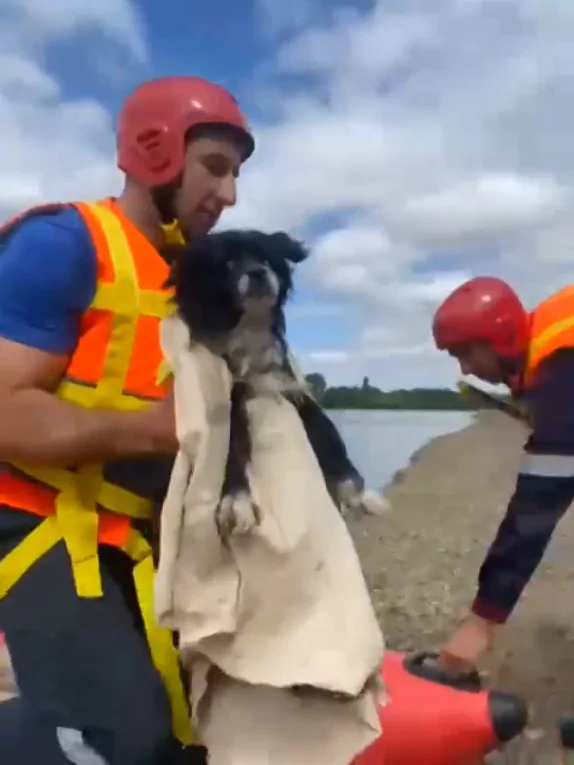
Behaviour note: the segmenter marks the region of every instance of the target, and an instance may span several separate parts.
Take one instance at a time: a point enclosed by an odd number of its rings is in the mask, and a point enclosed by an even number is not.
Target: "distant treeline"
[[[469,400],[458,392],[454,390],[443,388],[419,388],[384,391],[371,385],[368,378],[364,378],[361,386],[341,386],[329,387],[326,380],[320,373],[313,373],[305,376],[319,402],[327,409],[374,409],[405,410],[474,410],[478,407],[475,402]]]

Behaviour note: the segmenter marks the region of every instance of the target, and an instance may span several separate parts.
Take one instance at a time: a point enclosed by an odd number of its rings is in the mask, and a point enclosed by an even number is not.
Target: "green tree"
[[[326,409],[352,409],[373,410],[378,409],[401,410],[476,410],[481,405],[471,398],[461,395],[459,391],[445,388],[418,388],[383,391],[372,385],[367,377],[363,378],[361,384],[356,386],[329,386],[324,376],[318,373],[310,373],[306,378],[316,398]]]
[[[319,373],[313,373],[306,375],[306,380],[310,387],[312,391],[314,396],[318,399],[322,399],[327,388],[327,383],[325,377]]]

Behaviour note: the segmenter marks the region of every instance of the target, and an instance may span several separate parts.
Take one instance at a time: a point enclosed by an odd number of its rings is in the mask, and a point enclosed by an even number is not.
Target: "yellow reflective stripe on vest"
[[[58,490],[55,515],[46,519],[0,562],[0,597],[4,596],[28,570],[59,541],[64,540],[72,561],[72,569],[78,596],[91,598],[102,596],[98,551],[98,503],[110,510],[135,518],[150,516],[151,503],[103,480],[103,463],[87,463],[74,472],[59,468],[39,468],[15,465],[28,475]],[[112,331],[106,352],[102,377],[94,389],[66,381],[58,392],[62,399],[85,406],[124,410],[133,408],[134,397],[122,395],[134,345],[137,321],[140,314],[162,318],[174,309],[164,292],[140,291],[132,253],[119,220],[109,209],[94,203],[89,209],[98,220],[106,238],[115,273],[114,283],[99,286],[92,307],[107,308],[113,315]],[[159,627],[155,618],[153,603],[154,568],[151,548],[142,535],[133,528],[123,550],[135,561],[134,580],[139,604],[154,665],[162,677],[170,702],[174,735],[183,745],[193,741],[189,711],[181,678],[179,660],[170,631]]]
[[[94,408],[117,409],[121,399],[133,349],[139,312],[139,287],[133,256],[119,220],[109,209],[93,203],[90,208],[93,215],[97,218],[106,238],[114,271],[114,283],[107,286],[113,299],[110,309],[112,313],[112,326],[100,380],[92,391],[91,401]],[[103,463],[89,463],[79,467],[70,483],[58,495],[56,501],[56,513],[71,560],[77,592],[80,597],[94,598],[102,596],[102,590],[98,552],[98,516],[97,501],[103,486]]]
[[[529,358],[533,360],[537,357],[542,349],[556,336],[566,330],[574,328],[574,316],[572,316],[552,324],[539,334],[534,336],[530,343],[529,354]]]
[[[136,563],[134,571],[134,579],[137,596],[154,665],[161,676],[171,702],[172,720],[172,729],[175,736],[181,743],[188,744],[193,742],[192,728],[190,724],[191,715],[180,674],[178,650],[174,647],[172,632],[158,625],[155,615],[153,596],[155,571],[151,548],[142,535],[133,529],[123,549]]]
[[[139,315],[146,316],[162,319],[167,317],[174,309],[165,293],[151,290],[143,290],[139,291],[140,305]],[[115,284],[99,284],[91,307],[101,310],[113,312],[115,309],[116,303]]]
[[[67,380],[58,387],[58,394],[61,399],[85,408],[91,408],[94,402],[93,393],[93,388]],[[144,399],[123,393],[117,407],[118,411],[139,411],[148,407],[150,402]]]
[[[169,297],[163,292],[140,291],[132,253],[120,221],[114,213],[106,207],[98,204],[90,204],[90,211],[97,219],[105,236],[114,270],[114,282],[98,285],[92,307],[105,308],[112,313],[112,326],[101,378],[94,388],[64,381],[58,392],[61,399],[88,408],[107,408],[122,411],[131,411],[147,407],[148,402],[122,394],[134,346],[138,317],[144,313],[156,317],[167,315],[170,309]],[[60,468],[38,468],[20,464],[14,464],[22,472],[57,490],[56,511],[71,558],[77,590],[80,597],[98,597],[102,595],[98,556],[98,506],[134,518],[151,517],[152,503],[103,480],[103,463],[90,463],[73,472]]]

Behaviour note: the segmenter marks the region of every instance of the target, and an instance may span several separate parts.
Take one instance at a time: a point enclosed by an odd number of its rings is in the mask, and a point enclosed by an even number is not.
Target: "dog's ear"
[[[278,232],[269,235],[269,239],[270,249],[281,255],[284,259],[296,264],[304,261],[308,257],[309,252],[302,242],[296,240],[284,232]]]

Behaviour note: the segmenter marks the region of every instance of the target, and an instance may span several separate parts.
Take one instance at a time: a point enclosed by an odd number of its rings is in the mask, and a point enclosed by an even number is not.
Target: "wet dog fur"
[[[293,289],[293,268],[309,255],[303,245],[285,233],[268,234],[256,231],[232,230],[207,235],[194,240],[193,245],[173,245],[163,253],[171,266],[169,285],[173,287],[178,313],[189,329],[191,342],[203,344],[226,361],[232,378],[230,444],[221,499],[216,519],[221,536],[248,532],[258,523],[259,511],[251,499],[246,469],[250,461],[251,447],[246,401],[255,396],[284,396],[296,407],[332,498],[341,511],[358,510],[378,514],[387,509],[386,500],[379,494],[365,489],[364,480],[352,463],[338,430],[306,386],[295,375],[289,360],[284,309]]]

